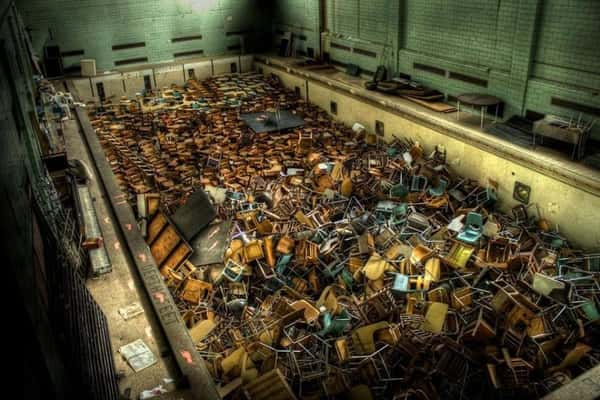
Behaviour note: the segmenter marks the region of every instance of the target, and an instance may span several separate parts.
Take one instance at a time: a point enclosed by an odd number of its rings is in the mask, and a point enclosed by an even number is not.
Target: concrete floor
[[[153,388],[160,384],[163,378],[177,378],[180,373],[139,277],[130,260],[127,249],[118,232],[107,200],[97,178],[97,174],[81,134],[77,120],[64,121],[64,134],[65,146],[69,159],[82,159],[94,176],[90,184],[90,190],[95,203],[95,207],[107,251],[112,264],[113,271],[100,277],[88,280],[87,287],[107,317],[116,369],[122,377],[119,383],[121,393],[131,389],[129,398],[138,400],[140,392]],[[157,359],[156,364],[136,373],[118,352],[118,348],[141,338],[149,347]],[[144,313],[126,321],[119,314],[118,310],[135,302],[142,305]],[[192,397],[185,391],[176,391],[160,397],[162,399],[188,399]]]

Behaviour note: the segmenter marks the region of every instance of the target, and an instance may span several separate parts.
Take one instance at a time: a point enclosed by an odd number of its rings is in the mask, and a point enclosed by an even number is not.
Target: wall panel
[[[206,55],[226,54],[232,42],[240,43],[239,37],[233,37],[227,34],[233,31],[242,32],[248,43],[261,44],[252,38],[259,33],[270,31],[270,26],[265,19],[269,14],[268,4],[262,0],[124,0],[19,0],[18,5],[26,22],[32,30],[34,48],[41,54],[44,46],[55,44],[65,50],[84,49],[86,58],[96,59],[99,71],[114,69],[116,60],[147,56],[150,63],[155,63],[172,60],[175,53],[203,50]],[[146,46],[114,51],[111,46],[144,41]],[[202,35],[202,39],[173,43],[172,38]],[[69,58],[69,63],[75,61]]]

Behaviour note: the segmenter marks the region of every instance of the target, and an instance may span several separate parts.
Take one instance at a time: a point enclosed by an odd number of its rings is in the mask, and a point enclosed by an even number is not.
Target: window
[[[295,86],[295,94],[299,97],[301,97],[301,91],[299,86]]]
[[[331,114],[336,115],[337,115],[337,103],[333,101],[331,101],[330,104],[330,110]]]
[[[231,73],[237,73],[237,63],[231,63],[230,65],[230,69]]]
[[[193,68],[189,68],[191,69],[188,69],[188,78],[195,78],[195,70]]]

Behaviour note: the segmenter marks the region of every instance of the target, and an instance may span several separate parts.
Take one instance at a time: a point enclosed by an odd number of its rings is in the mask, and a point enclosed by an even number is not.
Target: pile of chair
[[[231,76],[190,83],[180,109],[162,111],[149,133],[109,129],[116,116],[100,116],[96,126],[116,170],[123,171],[139,157],[146,193],[155,192],[164,209],[143,215],[153,221],[158,217],[166,224],[167,216],[186,203],[187,194],[203,189],[209,194],[218,217],[200,233],[208,250],[223,249],[211,263],[196,261],[191,245],[176,262],[161,263],[161,271],[177,302],[197,349],[203,356],[224,397],[261,399],[276,395],[280,398],[422,399],[542,396],[600,362],[598,343],[600,255],[575,249],[531,206],[521,205],[504,214],[496,208],[498,188],[454,175],[446,163],[446,154],[440,148],[428,153],[410,138],[396,138],[390,143],[367,144],[363,135],[327,118],[327,114],[281,88],[275,80],[251,76],[252,90],[242,76]],[[276,106],[288,108],[305,117],[305,126],[294,131],[271,134],[253,134],[239,123],[238,109],[264,111]],[[142,148],[138,153],[126,153],[110,137],[126,142],[131,135]],[[211,87],[215,95],[210,99],[197,99],[192,92],[200,87]],[[138,194],[137,177],[124,187],[132,194]],[[205,110],[186,109],[190,101],[200,102]],[[216,239],[223,226],[229,229],[222,239]],[[170,179],[171,187],[157,178]]]

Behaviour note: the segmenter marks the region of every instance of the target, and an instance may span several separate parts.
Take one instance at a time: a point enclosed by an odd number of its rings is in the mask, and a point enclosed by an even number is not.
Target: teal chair
[[[393,274],[395,275],[393,284],[392,289],[391,289],[393,293],[400,295],[405,293],[410,292],[409,283],[409,276],[404,274],[398,273]]]
[[[402,184],[399,184],[392,186],[389,193],[390,197],[397,198],[403,198],[408,195],[409,191],[407,187]]]
[[[293,256],[292,254],[287,254],[289,255],[281,255],[277,262],[275,269],[278,274],[282,275],[287,269],[288,265],[291,260]]]
[[[473,212],[469,212],[466,219],[466,224],[464,230],[458,234],[457,239],[466,243],[473,244],[477,242],[480,238],[482,234],[483,221],[483,217],[478,213]]]
[[[426,188],[428,181],[427,177],[418,175],[413,175],[412,177],[410,191],[416,192],[418,191],[422,191]]]
[[[337,337],[341,335],[350,322],[350,318],[345,308],[338,317],[334,318],[329,311],[325,311],[323,315],[323,329],[317,332],[318,335],[323,337],[329,335]]]
[[[323,270],[322,270],[324,275],[329,278],[335,278],[344,268],[344,263],[343,263],[338,260],[336,260],[331,263],[326,265],[323,265]]]
[[[352,274],[345,268],[344,268],[339,275],[346,286],[350,289],[352,289],[354,281]]]
[[[441,196],[444,194],[448,184],[448,181],[445,180],[440,178],[439,181],[438,185],[434,187],[430,187],[428,190],[428,194],[432,196],[437,197]]]

